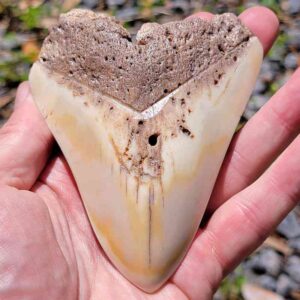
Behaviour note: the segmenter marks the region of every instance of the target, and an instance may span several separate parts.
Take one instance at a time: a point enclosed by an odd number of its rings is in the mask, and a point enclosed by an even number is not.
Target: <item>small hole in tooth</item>
[[[223,46],[220,44],[218,45],[218,49],[220,52],[224,52]]]
[[[155,134],[151,135],[148,139],[148,141],[151,146],[155,146],[157,143],[159,134],[158,136],[158,134]]]

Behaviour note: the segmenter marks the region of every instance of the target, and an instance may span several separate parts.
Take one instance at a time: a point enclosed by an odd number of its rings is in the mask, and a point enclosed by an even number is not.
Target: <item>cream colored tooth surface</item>
[[[239,56],[235,57],[218,79],[208,83],[202,83],[200,79],[191,78],[145,109],[140,111],[96,89],[81,84],[81,93],[75,93],[62,75],[44,66],[42,62],[35,63],[30,74],[30,81],[33,95],[38,107],[60,146],[72,170],[93,228],[102,246],[110,259],[125,277],[145,291],[152,292],[161,286],[173,273],[183,258],[196,232],[206,207],[216,178],[226,151],[255,82],[262,59],[262,48],[256,37],[250,37]]]

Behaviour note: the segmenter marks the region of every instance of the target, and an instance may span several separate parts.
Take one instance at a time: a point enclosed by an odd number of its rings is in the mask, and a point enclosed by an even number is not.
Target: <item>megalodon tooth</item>
[[[78,9],[62,15],[45,40],[38,60],[33,66],[30,73],[30,83],[34,99],[70,165],[92,226],[101,245],[112,262],[124,276],[134,284],[147,292],[154,292],[172,275],[184,257],[195,235],[205,210],[226,151],[253,88],[263,58],[263,49],[258,39],[232,14],[217,15],[210,22],[196,18],[164,24],[149,23],[142,26],[134,39],[114,18],[88,11]]]

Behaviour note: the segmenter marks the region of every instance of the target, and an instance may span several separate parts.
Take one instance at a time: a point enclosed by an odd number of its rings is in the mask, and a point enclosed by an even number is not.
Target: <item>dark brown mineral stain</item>
[[[152,231],[152,203],[153,205],[155,195],[154,194],[154,188],[153,183],[150,183],[149,187],[148,206],[148,210],[149,218],[148,225],[149,229],[148,234],[148,261],[149,267],[151,264],[151,249]]]

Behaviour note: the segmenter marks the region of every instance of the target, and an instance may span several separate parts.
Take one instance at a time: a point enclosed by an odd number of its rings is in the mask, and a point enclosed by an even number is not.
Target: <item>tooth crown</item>
[[[54,27],[45,41],[41,53],[41,63],[51,70],[63,75],[65,82],[72,86],[72,90],[77,90],[74,81],[92,88],[112,97],[140,112],[146,109],[192,78],[196,78],[211,65],[217,65],[220,73],[200,78],[209,83],[218,80],[218,75],[222,73],[223,69],[240,55],[252,35],[248,29],[241,25],[240,21],[233,14],[226,14],[217,16],[209,23],[198,18],[190,19],[179,22],[173,22],[162,25],[152,23],[144,25],[137,34],[136,41],[132,41],[129,33],[113,18],[90,12],[84,18],[84,11],[76,10],[61,17],[59,23]]]
[[[92,76],[87,62],[89,55],[82,60],[82,70],[68,74],[72,67],[66,55],[63,60],[58,58],[67,49],[72,53],[72,47],[80,47],[86,40],[77,40],[70,35],[71,41],[76,40],[71,46],[65,36],[65,44],[57,41],[50,35],[43,48],[40,62],[35,63],[29,75],[34,98],[70,165],[95,232],[106,253],[122,274],[139,287],[149,292],[156,290],[170,277],[183,258],[196,232],[205,209],[225,153],[255,82],[262,58],[262,48],[257,38],[250,36],[248,31],[231,15],[216,17],[211,26],[204,21],[186,21],[164,25],[152,24],[144,25],[136,38],[141,45],[163,43],[160,58],[166,66],[169,57],[177,58],[179,67],[172,74],[165,68],[159,70],[157,75],[153,70],[140,69],[144,58],[155,59],[155,54],[151,52],[134,60],[137,64],[137,70],[127,69],[128,81],[119,79],[115,68],[119,61],[111,67],[112,71],[107,74],[110,65],[98,70],[97,89],[87,77]],[[196,74],[188,68],[198,55],[207,55],[208,48],[218,40],[218,31],[212,30],[208,45],[203,44],[194,49],[191,61],[185,59],[182,53],[167,55],[164,51],[169,49],[168,38],[162,34],[169,30],[176,38],[176,45],[185,44],[184,39],[188,26],[192,33],[191,40],[201,39],[197,32],[218,28],[227,32],[224,44],[224,53],[207,58],[205,68],[200,65]],[[61,22],[64,32],[69,32],[71,26],[85,17],[90,19],[91,33],[85,28],[79,29],[91,38],[95,28],[100,28],[113,39],[107,43],[132,44],[126,31],[112,19],[76,9],[62,18]],[[133,85],[140,90],[138,94],[124,94],[125,101],[119,97],[124,90],[131,89]],[[167,94],[162,96],[160,85],[169,87]],[[149,86],[139,86],[145,78],[150,81]],[[126,56],[121,47],[115,55]],[[105,59],[106,52],[99,52],[99,59]],[[158,85],[150,83],[153,78],[159,78]],[[241,39],[231,36],[231,32],[242,35]],[[116,76],[115,85],[108,82]],[[49,39],[53,39],[53,50],[50,46]],[[151,72],[144,76],[141,70]],[[215,27],[223,22],[225,27]],[[235,24],[230,30],[225,26]],[[148,97],[145,101],[141,100],[143,96]]]

